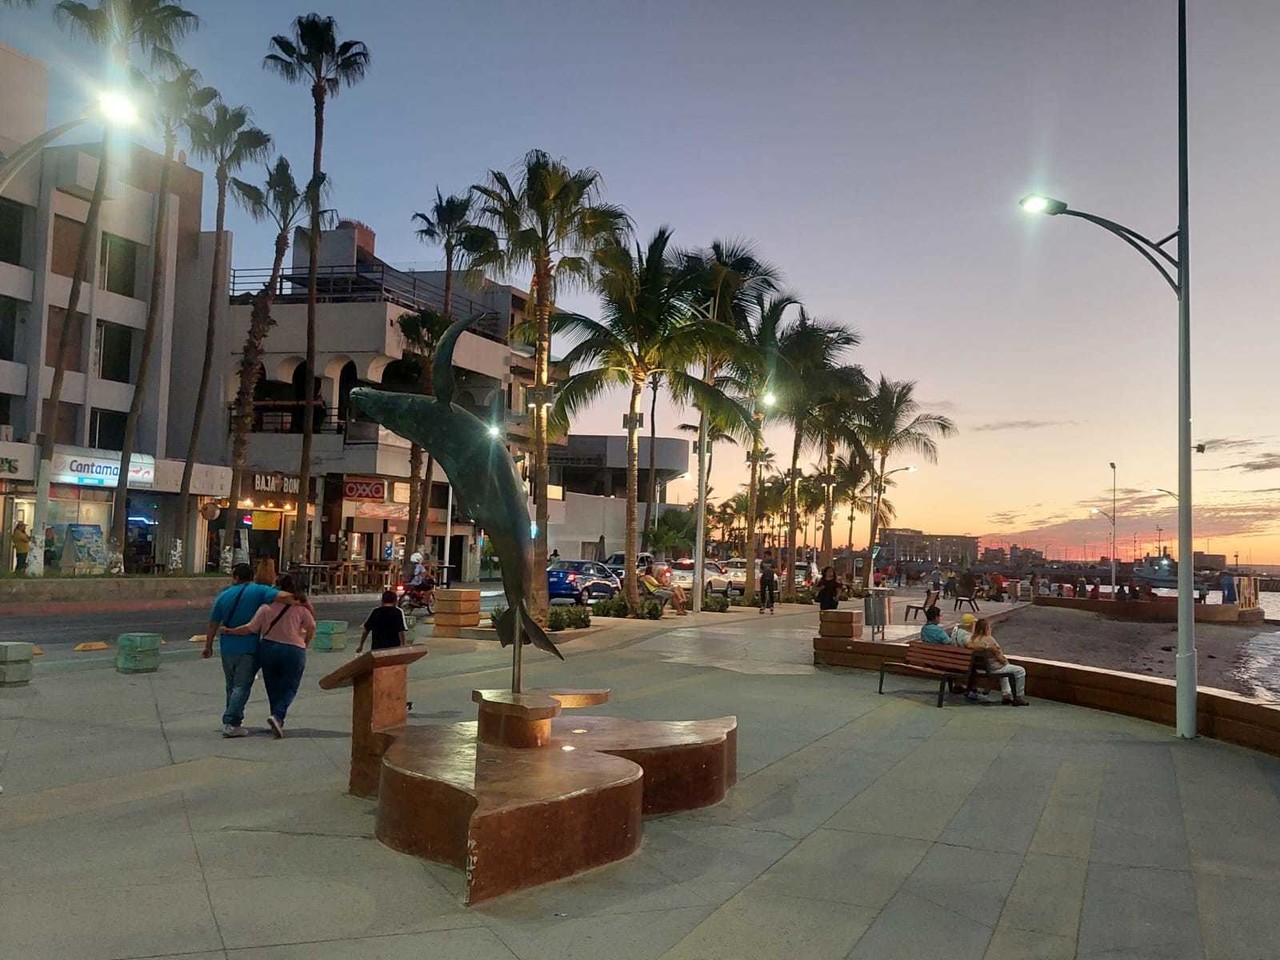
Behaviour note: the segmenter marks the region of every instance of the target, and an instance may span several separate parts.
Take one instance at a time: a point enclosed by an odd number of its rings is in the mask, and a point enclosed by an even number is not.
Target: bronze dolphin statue
[[[467,410],[452,403],[454,384],[452,357],[457,340],[476,317],[454,321],[441,338],[433,361],[434,397],[363,388],[352,389],[349,399],[356,409],[428,451],[441,464],[466,512],[482,527],[491,540],[501,568],[503,588],[509,606],[495,624],[503,646],[513,643],[518,623],[525,642],[565,659],[531,615],[526,600],[532,533],[526,495],[514,463],[501,438],[490,435],[489,425]]]

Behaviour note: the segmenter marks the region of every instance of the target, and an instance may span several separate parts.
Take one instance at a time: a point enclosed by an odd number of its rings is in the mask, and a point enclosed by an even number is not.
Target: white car
[[[718,561],[706,560],[704,564],[704,594],[722,594],[727,596],[730,588],[730,580],[728,574]],[[671,562],[671,582],[688,592],[693,589],[695,562],[691,558]]]

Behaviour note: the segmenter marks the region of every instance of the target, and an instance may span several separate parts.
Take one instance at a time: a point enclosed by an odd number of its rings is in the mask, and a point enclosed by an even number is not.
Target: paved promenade
[[[471,909],[460,906],[461,874],[393,852],[372,839],[373,803],[345,796],[350,692],[320,692],[315,681],[346,655],[313,652],[286,739],[216,737],[222,682],[217,661],[167,659],[158,675],[121,676],[108,669],[39,672],[31,687],[0,692],[0,958],[20,960],[112,960],[179,957],[192,960],[390,960],[444,956],[453,960],[709,960],[882,958],[1160,960],[1260,960],[1280,955],[1280,761],[1211,741],[1176,742],[1166,727],[1046,702],[1024,709],[958,704],[935,708],[929,683],[894,677],[877,697],[874,674],[811,667],[814,609],[782,608],[773,618],[740,612],[616,626],[565,646],[567,664],[529,654],[530,684],[612,687],[615,697],[600,712],[643,718],[739,717],[740,782],[723,805],[646,822],[642,851],[625,862]],[[471,688],[504,684],[508,662],[493,644],[443,640],[410,671],[415,720],[425,723],[472,719]],[[267,709],[259,686],[247,721],[261,724]]]

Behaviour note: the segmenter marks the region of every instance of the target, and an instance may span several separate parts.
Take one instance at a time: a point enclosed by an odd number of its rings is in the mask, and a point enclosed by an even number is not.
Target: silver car
[[[730,589],[730,575],[718,561],[706,560],[704,564],[704,594],[722,594],[727,596]],[[693,589],[695,563],[691,558],[671,562],[671,582],[688,592]]]

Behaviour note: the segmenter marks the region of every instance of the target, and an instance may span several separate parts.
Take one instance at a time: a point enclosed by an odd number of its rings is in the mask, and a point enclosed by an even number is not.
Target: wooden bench
[[[883,694],[885,672],[940,680],[937,707],[943,707],[948,683],[962,682],[967,685],[971,674],[972,657],[976,651],[950,645],[928,643],[921,641],[912,641],[907,644],[906,662],[890,662],[881,664],[878,693]],[[979,670],[974,678],[976,683],[988,689],[999,689],[999,677],[990,676]]]
[[[929,589],[926,593],[925,597],[921,604],[908,604],[904,612],[904,623],[908,619],[915,620],[917,613],[925,613],[931,606],[936,606],[940,596],[940,591]]]
[[[656,589],[651,587],[642,579],[640,582],[642,601],[646,602],[651,600],[655,602],[659,603],[660,611],[665,611],[668,605],[675,609],[673,602],[674,596],[670,589],[664,587],[656,588],[666,591],[669,595],[665,597],[658,597]]]

